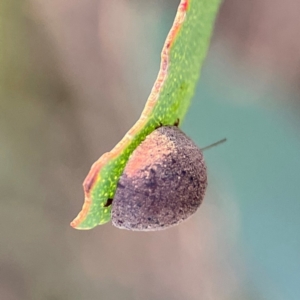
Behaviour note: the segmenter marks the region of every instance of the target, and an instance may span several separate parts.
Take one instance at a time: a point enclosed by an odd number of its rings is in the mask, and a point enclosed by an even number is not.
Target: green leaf
[[[149,134],[158,127],[162,125],[173,125],[177,123],[181,124],[189,106],[200,74],[200,70],[207,52],[215,18],[220,4],[220,0],[181,0],[174,22],[163,47],[160,70],[156,81],[140,118],[124,137],[110,152],[106,153],[97,161],[93,165],[83,184],[85,195],[85,201],[81,211],[70,225],[77,229],[89,229],[109,221],[111,217],[111,208],[109,199],[113,199],[119,179],[131,154],[145,138]]]

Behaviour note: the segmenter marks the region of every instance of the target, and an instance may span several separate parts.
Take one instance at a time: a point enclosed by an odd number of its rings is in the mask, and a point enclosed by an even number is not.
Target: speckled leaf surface
[[[111,219],[111,207],[108,201],[114,197],[118,181],[131,154],[145,138],[149,134],[158,127],[162,125],[173,125],[179,121],[180,125],[186,113],[191,101],[204,59],[206,55],[216,15],[220,4],[220,0],[181,0],[174,22],[162,50],[160,70],[140,118],[119,143],[110,151],[101,156],[93,165],[83,184],[85,196],[84,204],[81,211],[75,219],[71,222],[71,226],[77,229],[89,229],[107,222]]]

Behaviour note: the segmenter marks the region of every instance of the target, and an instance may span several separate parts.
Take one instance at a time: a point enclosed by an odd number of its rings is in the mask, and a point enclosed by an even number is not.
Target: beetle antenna
[[[214,143],[203,148],[201,148],[201,151],[204,151],[216,146],[217,146],[227,141],[227,139],[225,138],[221,140]]]

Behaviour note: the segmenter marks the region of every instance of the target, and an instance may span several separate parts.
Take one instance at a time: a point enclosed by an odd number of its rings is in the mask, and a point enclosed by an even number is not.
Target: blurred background
[[[300,2],[296,0],[225,0],[218,18],[212,43],[191,108],[183,126],[184,131],[202,147],[226,137],[226,143],[205,153],[209,176],[209,185],[206,198],[201,208],[190,220],[175,228],[155,233],[138,233],[119,230],[107,224],[90,231],[77,231],[68,226],[83,204],[82,182],[92,164],[102,153],[111,149],[122,137],[139,116],[158,72],[161,48],[172,23],[179,0],[84,0],[23,0],[1,0],[0,7],[0,229],[0,300],[133,299],[210,300],[241,299],[300,300],[300,134],[300,38]]]

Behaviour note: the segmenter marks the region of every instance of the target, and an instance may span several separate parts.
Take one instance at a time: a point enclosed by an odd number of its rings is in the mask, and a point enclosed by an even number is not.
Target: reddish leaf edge
[[[92,202],[91,195],[91,191],[96,183],[101,177],[100,173],[102,166],[106,165],[111,159],[118,157],[130,142],[133,136],[141,130],[145,125],[159,97],[161,91],[168,76],[168,72],[170,53],[173,44],[176,39],[185,19],[187,10],[189,9],[190,0],[181,0],[176,14],[175,19],[164,44],[161,54],[161,61],[159,73],[149,96],[144,109],[139,119],[127,133],[123,138],[111,151],[104,154],[93,164],[88,174],[83,183],[84,196],[84,203],[82,209],[74,220],[69,224],[74,228],[79,229],[80,224],[86,219]]]

